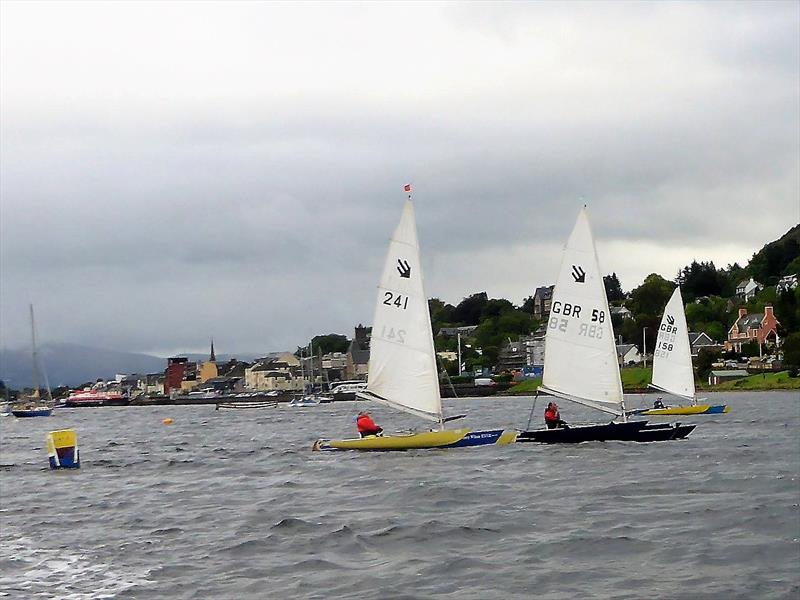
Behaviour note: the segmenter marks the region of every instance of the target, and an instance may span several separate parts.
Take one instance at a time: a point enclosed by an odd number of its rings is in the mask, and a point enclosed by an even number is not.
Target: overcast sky
[[[752,253],[800,221],[800,3],[774,3],[320,3],[65,2],[0,4],[0,343],[10,349],[28,344],[27,303],[34,302],[40,339],[162,354],[205,350],[213,336],[218,353],[258,352],[293,348],[321,332],[352,334],[354,324],[370,322],[387,241],[401,213],[404,183],[412,183],[428,294],[455,303],[477,290],[518,302],[555,278],[561,251],[581,204],[588,203],[603,271],[617,273],[626,291],[654,271],[670,279],[691,259],[746,263]]]

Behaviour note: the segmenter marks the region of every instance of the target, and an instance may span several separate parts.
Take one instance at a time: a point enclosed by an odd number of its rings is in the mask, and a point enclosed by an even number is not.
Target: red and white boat
[[[92,407],[108,405],[124,405],[128,404],[129,399],[117,390],[106,390],[96,385],[92,388],[86,388],[74,391],[69,395],[65,402],[65,407]]]

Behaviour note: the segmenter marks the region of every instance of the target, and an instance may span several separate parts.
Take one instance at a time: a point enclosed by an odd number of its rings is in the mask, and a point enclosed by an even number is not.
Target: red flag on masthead
[[[412,191],[412,187],[411,184],[406,184],[404,187],[404,191],[409,193]]]

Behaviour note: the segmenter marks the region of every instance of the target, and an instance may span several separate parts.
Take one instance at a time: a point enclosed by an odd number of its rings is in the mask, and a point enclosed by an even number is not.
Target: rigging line
[[[446,378],[449,385],[454,398],[458,398],[456,391],[444,364],[443,359],[436,354],[436,357],[439,364],[444,372]]]
[[[527,422],[526,430],[530,430],[530,426],[538,397],[539,393],[538,388],[537,389],[532,406],[529,416],[528,423]]]

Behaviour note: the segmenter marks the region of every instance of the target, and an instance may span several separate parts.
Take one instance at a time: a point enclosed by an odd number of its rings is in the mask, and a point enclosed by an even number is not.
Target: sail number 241
[[[409,297],[401,294],[397,294],[390,291],[384,291],[384,297],[383,304],[389,306],[393,306],[404,309],[407,309]]]

